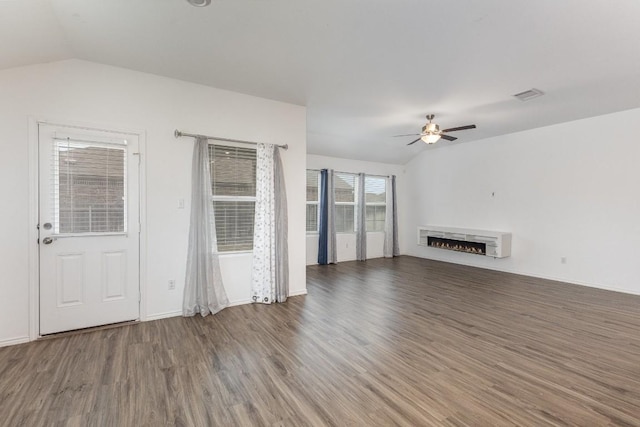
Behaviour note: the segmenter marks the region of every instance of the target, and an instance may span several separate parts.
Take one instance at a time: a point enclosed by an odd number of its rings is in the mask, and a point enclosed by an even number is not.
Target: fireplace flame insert
[[[429,247],[431,247],[469,253],[482,255],[486,255],[486,243],[463,241],[429,236],[427,242]]]

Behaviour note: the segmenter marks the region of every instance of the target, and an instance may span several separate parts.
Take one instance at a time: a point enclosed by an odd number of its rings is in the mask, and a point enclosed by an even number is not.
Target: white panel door
[[[136,135],[69,127],[39,124],[39,222],[40,288],[40,335],[139,319],[139,171],[138,139]]]

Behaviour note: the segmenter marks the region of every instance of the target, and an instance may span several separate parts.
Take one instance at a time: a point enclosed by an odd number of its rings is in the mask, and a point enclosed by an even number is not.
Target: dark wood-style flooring
[[[391,425],[414,426],[566,426],[640,426],[640,297],[544,280],[407,257],[308,267],[308,295],[275,306],[249,305],[229,308],[206,318],[173,318],[51,339],[0,349],[0,426],[140,426],[144,425],[225,426],[382,426]]]

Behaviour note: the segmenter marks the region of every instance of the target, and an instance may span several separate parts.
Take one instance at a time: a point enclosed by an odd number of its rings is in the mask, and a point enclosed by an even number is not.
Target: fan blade
[[[405,134],[403,135],[395,135],[392,137],[398,137],[413,136],[418,136],[422,134]]]
[[[454,141],[458,138],[442,134],[439,136],[443,139],[450,141]]]
[[[456,127],[442,130],[441,132],[448,132],[464,130],[471,129],[475,129],[476,127],[475,123],[474,125],[471,125]]]
[[[421,138],[419,138],[415,140],[407,144],[407,145],[411,145],[419,141]]]

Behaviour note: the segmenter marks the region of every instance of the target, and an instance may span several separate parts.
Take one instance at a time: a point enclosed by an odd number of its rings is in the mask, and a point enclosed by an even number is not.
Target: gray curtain
[[[395,175],[386,178],[386,207],[385,226],[384,257],[388,257],[388,258],[399,255],[398,233],[397,218],[396,178]]]
[[[358,192],[356,202],[356,259],[360,261],[366,261],[366,247],[367,243],[366,234],[366,211],[365,188],[365,173],[358,173],[358,181],[357,188]]]
[[[334,171],[331,169],[322,169],[320,172],[320,190],[318,240],[318,264],[321,265],[333,264],[337,263],[336,237],[335,214],[335,198]]]
[[[327,240],[326,249],[326,264],[337,264],[337,247],[336,230],[335,217],[336,213],[335,206],[335,174],[333,169],[327,169],[326,174],[326,185],[325,189],[326,193],[326,242]]]
[[[276,242],[275,246],[276,264],[276,275],[275,296],[276,302],[285,302],[289,293],[289,276],[288,247],[288,227],[287,204],[286,189],[282,163],[278,147],[274,146],[274,172],[275,190]]]
[[[188,252],[183,304],[183,316],[192,316],[199,312],[203,317],[209,314],[214,314],[228,306],[228,299],[222,281],[219,264],[212,195],[208,141],[204,138],[197,138],[194,146],[192,166],[192,186],[191,209]]]
[[[400,254],[398,235],[398,222],[397,205],[398,207],[397,198],[396,181],[396,177],[394,174],[392,177],[392,203],[393,207],[392,211],[393,217],[393,256],[399,256]]]

